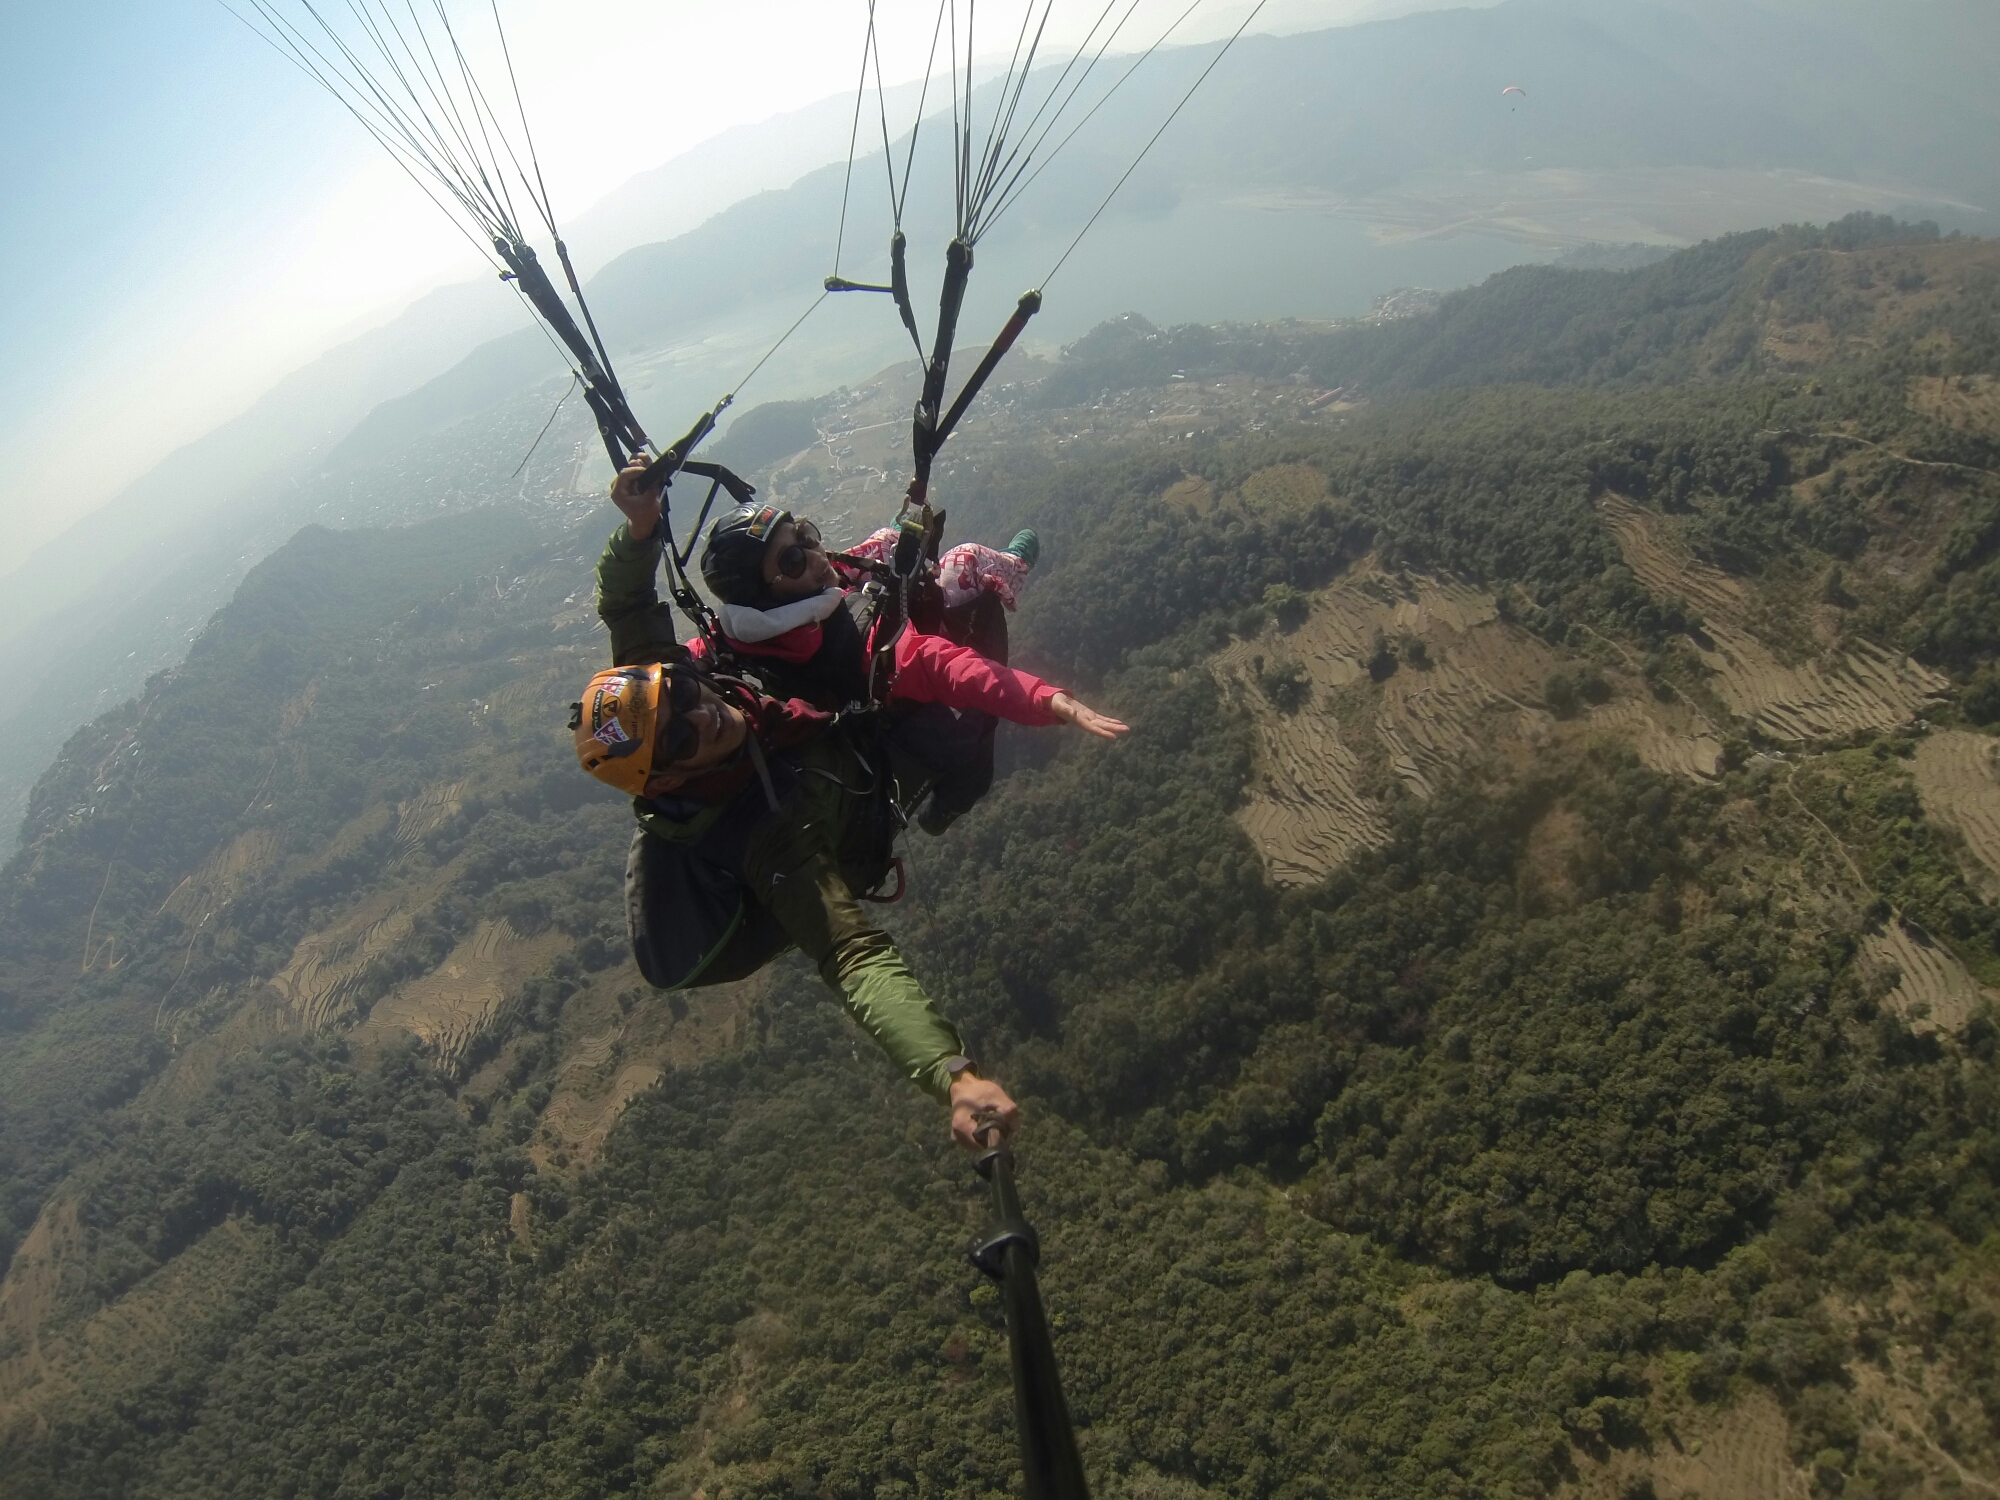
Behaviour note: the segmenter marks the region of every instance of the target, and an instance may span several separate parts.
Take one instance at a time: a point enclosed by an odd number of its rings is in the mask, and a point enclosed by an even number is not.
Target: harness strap
[[[774,813],[780,809],[780,802],[761,746],[753,729],[747,736],[746,745],[751,761],[762,784],[769,807]]]
[[[676,458],[713,425],[713,410],[648,470],[649,474],[674,458],[676,467],[669,469],[661,482],[661,526],[664,539],[663,559],[668,571],[669,591],[675,603],[705,641],[719,663],[730,661],[733,655],[726,646],[715,614],[693,587],[686,570],[719,491],[726,491],[737,504],[748,503],[756,490],[720,463]],[[669,497],[673,473],[682,472],[710,479],[711,484],[683,548],[674,534]]]
[[[1042,306],[1042,293],[1032,288],[1020,297],[1015,311],[965,385],[948,412],[938,424],[934,441],[939,447],[947,439],[970,404],[1005,354],[1010,351],[1029,320]]]
[[[955,237],[947,247],[946,272],[941,290],[938,326],[927,364],[922,394],[914,414],[912,446],[916,484],[927,486],[934,456],[943,439],[938,432],[944,391],[964,293],[973,262],[972,248],[961,239]]]
[[[899,226],[891,235],[891,266],[892,274],[890,290],[902,321],[913,340],[919,357],[923,357],[923,346],[911,299],[907,269],[907,242],[903,232]]]
[[[893,689],[895,677],[895,649],[903,632],[909,625],[907,603],[907,580],[903,580],[904,592],[900,595],[889,595],[885,590],[885,599],[894,598],[897,615],[891,623],[878,616],[873,628],[869,659],[868,691],[869,703],[879,706],[886,704]]]

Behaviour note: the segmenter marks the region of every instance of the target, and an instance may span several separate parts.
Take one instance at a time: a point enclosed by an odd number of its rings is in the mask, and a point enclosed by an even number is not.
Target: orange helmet
[[[621,791],[639,796],[651,774],[656,744],[657,713],[664,668],[657,664],[601,670],[592,678],[580,703],[573,704],[571,721],[579,763],[585,771]]]

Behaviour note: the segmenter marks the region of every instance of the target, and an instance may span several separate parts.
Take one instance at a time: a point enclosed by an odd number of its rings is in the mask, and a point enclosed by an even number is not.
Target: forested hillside
[[[1008,366],[940,481],[956,537],[995,540],[1032,523],[1046,554],[1016,622],[1016,658],[1133,723],[1116,747],[1015,732],[988,802],[910,856],[914,892],[888,916],[917,969],[1029,1111],[1021,1173],[1087,1466],[1104,1497],[1965,1495],[2000,1485],[2000,772],[2000,246],[1878,220],[1731,237],[1636,272],[1517,270],[1415,317],[1336,327],[1103,327],[1050,366]],[[0,1496],[1005,1496],[1017,1486],[999,1309],[963,1254],[984,1203],[933,1106],[897,1080],[796,958],[738,987],[655,996],[626,959],[619,885],[629,812],[574,768],[563,709],[604,651],[588,588],[609,508],[552,542],[494,513],[381,532],[306,531],[255,570],[184,663],[75,737],[37,789],[0,915]],[[739,455],[770,493],[858,528],[886,512],[908,370],[744,421]]]

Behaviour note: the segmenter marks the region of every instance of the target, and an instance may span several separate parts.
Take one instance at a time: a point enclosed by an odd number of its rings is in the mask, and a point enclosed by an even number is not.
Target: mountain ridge
[[[1975,205],[2000,202],[1987,158],[1964,144],[1992,134],[1991,110],[1968,98],[1905,100],[1862,46],[1826,28],[1780,21],[1847,79],[1791,99],[1796,116],[1777,117],[1711,30],[1677,23],[1675,9],[1517,3],[1490,10],[1411,17],[1281,40],[1250,38],[1196,99],[1174,138],[1177,167],[1149,161],[1096,233],[1134,266],[1077,264],[1072,299],[1055,299],[1040,320],[1054,338],[1079,336],[1110,307],[1145,300],[1157,317],[1232,317],[1200,306],[1290,278],[1320,302],[1336,294],[1312,282],[1331,254],[1353,258],[1361,222],[1392,226],[1415,257],[1457,223],[1485,248],[1442,256],[1459,280],[1578,239],[1702,238],[1734,223],[1712,223],[1718,201],[1745,223],[1778,188],[1804,196],[1806,218],[1843,210],[1857,193],[1878,208],[1935,191]],[[7,822],[65,731],[171,663],[244,566],[289,532],[288,485],[325,472],[380,490],[384,445],[403,445],[396,510],[417,517],[452,480],[449,465],[416,450],[459,423],[488,417],[497,396],[554,407],[559,390],[535,393],[557,366],[524,331],[400,394],[337,380],[346,397],[331,402],[307,371],[169,467],[187,473],[179,491],[149,488],[89,521],[15,577],[0,676],[14,710],[0,730],[0,815]],[[824,172],[774,199],[732,210],[740,239],[702,227],[597,269],[614,338],[634,355],[638,404],[674,432],[726,390],[800,310],[788,288],[817,281],[827,266],[813,251],[833,219]],[[978,320],[991,287],[996,327],[1018,289],[1048,269],[1041,240],[1080,223],[1211,47],[1162,55],[990,242],[968,318]],[[827,309],[770,372],[767,394],[803,397],[897,356],[894,324]],[[1734,177],[1647,181],[1632,205],[1592,216],[1576,205],[1607,195],[1589,172],[1689,160]],[[1516,64],[1563,79],[1501,127],[1491,71]],[[1780,185],[1726,166],[1760,135],[1791,142],[1751,158],[1793,163]],[[793,157],[743,138],[748,169],[779,171]],[[1272,121],[1271,98],[1308,103],[1308,129]],[[420,327],[398,325],[367,337],[445,346]],[[1817,185],[1810,173],[1852,171],[1892,181]],[[919,212],[910,225],[919,252],[945,235]],[[1280,257],[1248,277],[1232,273],[1251,247]],[[1681,206],[1644,223],[1643,203],[1664,194]],[[504,299],[466,315],[478,327],[503,318]],[[162,580],[129,597],[122,578],[141,570]],[[1135,292],[1137,260],[1161,280]],[[337,523],[343,509],[327,502],[312,517]],[[532,441],[539,419],[518,436],[517,457]],[[1981,53],[1978,31],[1954,67]],[[1290,184],[1276,199],[1245,188]],[[437,293],[443,306],[477,288]],[[76,681],[101,685],[79,699]]]

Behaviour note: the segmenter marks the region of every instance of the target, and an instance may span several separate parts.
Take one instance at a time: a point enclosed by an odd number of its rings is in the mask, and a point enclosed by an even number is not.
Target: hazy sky
[[[242,410],[281,376],[344,337],[383,320],[421,289],[481,273],[470,248],[338,107],[213,0],[0,0],[0,461],[0,573],[176,447]],[[867,7],[856,0],[500,0],[556,211],[569,219],[621,182],[719,133],[852,88]],[[920,75],[935,0],[877,0],[890,82]],[[1271,0],[1255,29],[1290,29],[1427,6],[1406,0]],[[1250,0],[1207,0],[1181,36],[1193,41],[1234,27]],[[1097,0],[1057,0],[1050,42],[1058,46],[1100,9]],[[1143,0],[1132,33],[1150,40],[1184,0]],[[987,0],[993,35],[1024,0]],[[453,0],[451,11],[473,29],[485,5]]]

